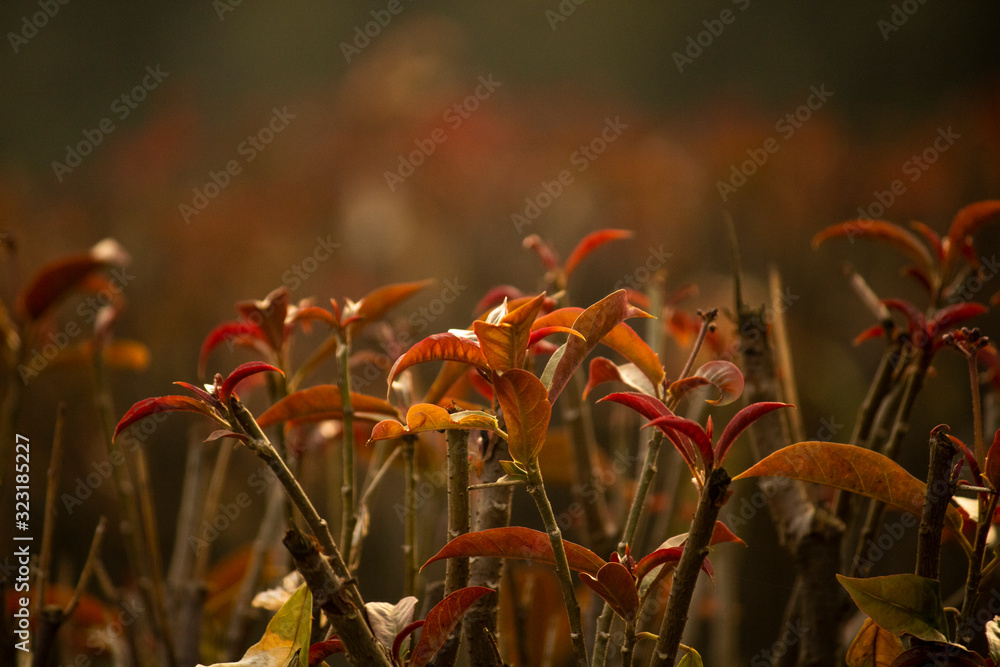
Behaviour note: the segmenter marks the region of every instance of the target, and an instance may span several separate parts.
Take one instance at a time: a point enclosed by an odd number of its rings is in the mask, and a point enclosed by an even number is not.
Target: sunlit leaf
[[[901,574],[867,578],[850,578],[838,574],[837,578],[854,600],[859,608],[882,628],[896,635],[906,633],[927,641],[946,641],[947,624],[938,591],[939,585],[936,580],[912,574]]]
[[[616,562],[609,562],[598,571],[596,577],[586,572],[578,572],[580,580],[597,593],[611,608],[614,612],[627,621],[633,620],[639,609],[639,598],[635,583],[630,573],[626,567]]]
[[[276,372],[282,375],[285,375],[279,368],[263,362],[256,361],[245,363],[239,366],[230,373],[223,382],[219,391],[219,398],[224,404],[228,404],[229,399],[237,385],[249,376],[266,371]]]
[[[744,378],[742,372],[731,362],[723,360],[713,360],[704,364],[695,371],[694,376],[704,378],[710,381],[720,393],[719,398],[706,401],[717,405],[726,405],[732,403],[741,396],[744,386]]]
[[[335,385],[317,385],[291,394],[274,404],[256,419],[262,429],[283,421],[304,422],[331,419],[341,419],[343,415],[343,406],[339,387]],[[356,419],[362,419],[373,421],[380,415],[397,418],[398,414],[395,408],[384,400],[364,394],[351,392],[351,400]]]
[[[523,292],[517,287],[510,285],[500,285],[490,289],[474,307],[473,312],[478,313],[485,313],[502,303],[506,300],[511,301],[524,296]]]
[[[550,540],[546,533],[518,526],[510,526],[467,533],[453,539],[423,565],[421,569],[438,560],[456,557],[487,557],[514,558],[555,565],[555,560]],[[563,540],[570,570],[596,575],[606,562],[592,551],[575,543]]]
[[[88,252],[70,255],[55,260],[44,265],[38,270],[20,293],[18,301],[18,310],[29,319],[37,320],[73,290],[81,287],[87,277],[100,270],[111,267],[124,267],[130,260],[129,255],[115,239],[107,238],[94,245]]]
[[[900,250],[913,260],[930,275],[934,270],[934,265],[930,252],[918,237],[905,228],[894,223],[882,220],[850,220],[824,228],[812,238],[812,244],[814,248],[831,238],[846,237],[853,243],[856,237],[861,238],[885,241]]]
[[[485,372],[489,373],[489,366],[486,357],[477,342],[446,332],[431,335],[415,344],[405,353],[398,358],[390,370],[387,381],[390,386],[397,375],[404,370],[414,365],[425,362],[450,360],[467,364],[474,366]]]
[[[740,434],[755,421],[776,409],[795,406],[779,402],[758,402],[741,409],[729,422],[718,439],[716,447],[716,461],[721,465],[733,443]]]
[[[421,635],[411,654],[409,667],[424,667],[443,645],[454,628],[468,609],[482,596],[494,592],[493,589],[482,587],[466,587],[458,590],[446,597],[432,609],[428,613],[421,631]]]
[[[118,423],[113,436],[116,439],[120,432],[132,424],[152,415],[164,412],[180,411],[197,413],[211,418],[224,427],[229,428],[230,426],[219,412],[205,402],[185,396],[171,395],[160,397],[148,398],[134,404]]]
[[[588,381],[583,393],[585,399],[593,389],[600,384],[611,381],[622,382],[644,394],[651,395],[655,394],[655,389],[646,376],[632,363],[618,365],[604,357],[596,357],[591,360],[589,367]]]
[[[505,433],[501,430],[495,417],[480,411],[462,411],[451,414],[445,409],[433,404],[422,403],[410,407],[407,413],[405,426],[392,419],[379,422],[373,429],[369,442],[394,438],[426,431],[437,431],[451,429],[470,429],[491,431],[505,437]]]
[[[563,267],[563,275],[567,281],[580,262],[596,249],[605,244],[615,240],[632,238],[634,234],[631,230],[617,229],[602,229],[587,235],[576,246],[566,261]]]
[[[366,295],[359,301],[344,308],[343,321],[352,320],[347,326],[348,339],[353,340],[365,326],[381,318],[392,308],[422,289],[432,284],[432,279],[414,282],[391,284],[374,290]]]
[[[303,584],[288,600],[275,615],[268,624],[262,639],[245,653],[242,659],[236,662],[217,663],[207,667],[287,667],[294,662],[302,667],[308,667],[309,663],[312,604],[312,596],[307,585]]]
[[[1000,663],[1000,616],[994,616],[994,618],[986,623],[985,631],[990,657],[995,663]]]
[[[759,476],[780,476],[831,486],[879,500],[897,509],[905,511],[920,517],[923,509],[926,485],[914,477],[894,461],[876,452],[852,445],[818,441],[808,441],[794,444],[772,453],[733,480]],[[961,529],[962,520],[957,510],[949,505],[946,516],[951,528],[958,533]]]
[[[855,637],[847,652],[845,660],[847,667],[889,667],[904,650],[903,643],[897,635],[881,628],[872,619],[868,618],[864,622],[860,630]]]
[[[530,332],[528,347],[530,348],[535,346],[542,347],[541,341],[549,336],[559,333],[566,333],[585,341],[584,335],[570,327],[558,326],[547,326],[535,329]]]
[[[512,458],[517,462],[527,464],[535,462],[543,446],[551,415],[551,406],[549,395],[541,381],[528,371],[521,369],[513,369],[501,375],[494,375],[494,388],[498,400],[502,408],[508,435],[508,447]]]
[[[637,365],[649,378],[654,385],[662,381],[663,372],[656,354],[633,330],[622,322],[629,317],[651,317],[646,313],[630,305],[625,290],[618,290],[583,311],[572,308],[561,309],[535,320],[533,328],[556,325],[569,326],[583,334],[584,340],[570,336],[566,344],[566,350],[555,369],[549,388],[549,400],[554,401],[578,367],[596,346],[598,342],[602,342],[618,352]],[[569,317],[578,313],[570,323]],[[626,332],[631,332],[633,338]]]

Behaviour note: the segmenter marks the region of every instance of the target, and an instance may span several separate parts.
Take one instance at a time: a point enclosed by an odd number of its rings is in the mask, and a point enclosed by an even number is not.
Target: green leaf
[[[270,621],[261,640],[247,651],[241,660],[237,662],[216,663],[207,667],[285,667],[297,663],[302,667],[308,667],[310,643],[312,603],[312,595],[307,585],[303,584],[284,604]]]
[[[704,667],[703,661],[699,653],[693,648],[687,646],[681,645],[681,648],[686,652],[683,658],[678,663],[677,667]]]
[[[837,574],[837,579],[844,586],[859,608],[863,612],[882,628],[897,635],[906,633],[927,641],[947,641],[947,625],[939,594],[939,585],[936,580],[912,574],[903,574],[866,578],[851,578]]]

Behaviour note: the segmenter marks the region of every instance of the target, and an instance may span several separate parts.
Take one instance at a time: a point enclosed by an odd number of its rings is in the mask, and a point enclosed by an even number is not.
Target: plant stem
[[[416,436],[408,435],[403,437],[404,474],[405,478],[404,504],[405,542],[403,547],[404,555],[404,592],[408,597],[416,594],[417,563],[416,536],[416,495],[417,477],[415,463]]]
[[[687,622],[690,603],[701,567],[709,551],[709,546],[717,518],[730,483],[730,477],[724,468],[716,468],[711,471],[702,490],[697,509],[675,573],[667,608],[660,629],[651,665],[656,666],[663,665],[672,666],[676,658],[683,632]]]
[[[481,598],[465,614],[465,633],[471,665],[490,665],[495,659],[495,637],[497,633],[498,607],[492,599],[488,602]],[[474,527],[476,531],[509,526],[513,488],[509,484],[478,489],[476,497],[476,510]],[[481,478],[484,483],[494,482],[505,474],[500,461],[509,458],[509,452],[505,440],[495,433],[483,431],[481,435],[483,454],[483,465]],[[479,557],[470,564],[469,585],[489,587],[499,591],[504,559]]]
[[[283,542],[314,596],[314,600],[327,614],[331,624],[344,645],[349,662],[366,667],[393,667],[387,649],[378,642],[365,619],[361,607],[353,605],[348,597],[343,597],[343,589],[353,585],[342,579],[334,572],[328,559],[323,557],[317,550],[314,542],[293,527],[286,532]]]
[[[42,610],[45,606],[45,590],[50,573],[52,549],[52,541],[56,519],[56,508],[55,504],[62,458],[63,442],[63,432],[65,417],[65,402],[60,401],[57,408],[50,461],[47,473],[47,483],[45,503],[42,542],[38,568],[36,592],[37,609]]]
[[[944,527],[946,511],[952,496],[952,487],[950,483],[951,463],[958,451],[953,442],[940,430],[934,429],[930,439],[930,457],[924,506],[919,527],[915,574],[935,580],[939,578],[941,535]]]
[[[470,531],[471,525],[469,506],[469,471],[468,432],[461,429],[446,430],[448,475],[448,537],[449,541]],[[447,559],[444,595],[446,596],[468,585],[470,570],[470,562],[468,557],[452,558]],[[463,623],[460,619],[432,660],[433,664],[438,667],[452,666],[456,659],[460,643]]]
[[[343,446],[342,493],[343,500],[341,530],[341,543],[343,551],[349,562],[351,559],[353,537],[357,519],[355,500],[356,473],[354,455],[354,435],[353,430],[354,412],[350,393],[351,389],[349,363],[350,347],[346,340],[341,342],[338,352],[338,357],[340,372],[339,384],[342,406]]]
[[[230,400],[230,409],[238,424],[251,439],[249,446],[255,454],[265,462],[285,489],[292,502],[302,515],[308,527],[318,541],[337,576],[341,578],[343,587],[356,607],[361,610],[364,604],[356,585],[338,548],[332,537],[327,522],[321,518],[295,477],[291,473],[285,463],[277,453],[251,414],[234,395]]]
[[[621,649],[622,663],[622,667],[632,667],[636,640],[636,622],[634,619],[630,621],[626,621],[624,639]]]
[[[536,505],[549,537],[555,560],[555,568],[568,614],[570,627],[570,635],[578,667],[587,667],[588,663],[586,647],[584,642],[580,609],[575,593],[561,532],[545,490],[542,475],[536,460],[525,465],[528,479],[527,490]]]

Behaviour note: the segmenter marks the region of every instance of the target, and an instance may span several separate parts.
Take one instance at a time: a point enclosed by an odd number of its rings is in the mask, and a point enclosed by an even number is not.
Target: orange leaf
[[[204,377],[206,370],[208,356],[218,345],[231,340],[236,344],[252,348],[263,355],[269,354],[269,345],[267,337],[263,330],[257,324],[247,321],[230,321],[217,326],[208,334],[203,342],[199,355],[198,368],[198,375]]]
[[[132,340],[115,340],[103,346],[101,350],[105,364],[112,368],[127,369],[137,371],[145,370],[148,366],[150,357],[150,350],[142,343]]]
[[[432,404],[423,403],[412,406],[407,413],[405,427],[395,420],[384,420],[374,426],[369,442],[427,431],[436,431],[450,429],[465,429],[488,430],[507,437],[499,428],[496,418],[484,412],[476,411],[462,411],[451,414],[442,407]]]
[[[605,601],[617,615],[628,621],[633,620],[640,606],[638,592],[631,574],[624,565],[614,562],[609,562],[599,570],[596,577],[585,572],[578,572],[579,578]]]
[[[736,480],[756,476],[782,476],[830,486],[876,499],[897,509],[921,516],[924,503],[926,484],[914,477],[894,461],[879,453],[853,445],[819,441],[807,441],[788,446],[771,454],[743,473],[732,479]],[[962,518],[954,507],[949,505],[946,516],[952,530],[959,534],[962,526]]]
[[[453,539],[423,565],[421,569],[436,561],[448,558],[463,557],[483,557],[514,558],[555,565],[555,560],[549,537],[546,533],[518,526],[503,527],[463,534]],[[592,551],[575,543],[563,540],[569,566],[571,570],[596,575],[606,562]]]
[[[905,650],[901,640],[895,634],[881,628],[872,619],[867,618],[847,651],[845,662],[848,667],[890,667],[898,656]]]
[[[502,408],[504,417],[508,430],[508,448],[514,461],[525,464],[535,463],[544,443],[546,434],[551,415],[551,404],[548,398],[548,393],[540,380],[528,371],[521,369],[512,369],[501,375],[494,375],[494,390]]]
[[[631,230],[617,229],[602,229],[585,236],[577,245],[565,263],[563,269],[564,276],[567,281],[578,264],[592,252],[601,246],[611,241],[615,240],[632,238],[634,234]]]
[[[962,253],[969,237],[991,218],[1000,213],[1000,200],[986,200],[967,205],[959,210],[953,219],[948,232],[945,262],[947,267],[952,266]]]
[[[475,366],[485,372],[489,372],[489,365],[487,359],[479,345],[474,341],[457,336],[451,333],[440,333],[431,335],[415,344],[405,353],[398,358],[390,370],[387,381],[390,386],[397,375],[404,370],[416,364],[431,361],[438,361],[451,360]]]
[[[601,357],[594,357],[590,363],[588,377],[588,381],[583,393],[585,399],[593,389],[600,384],[610,381],[616,381],[624,383],[645,394],[652,395],[655,391],[654,387],[635,365],[631,363],[617,365],[607,358]]]
[[[284,375],[283,370],[263,362],[255,361],[242,364],[232,371],[223,382],[219,390],[219,398],[224,405],[228,405],[229,399],[237,385],[249,376],[266,371],[272,371]]]
[[[347,325],[348,337],[352,341],[363,327],[372,322],[379,319],[392,308],[422,289],[433,283],[432,279],[414,282],[391,284],[377,289],[364,296],[360,301],[345,308],[343,317],[345,321],[355,317],[360,318]]]
[[[304,422],[331,419],[341,419],[343,415],[343,406],[339,387],[335,385],[317,385],[291,394],[276,403],[258,417],[257,421],[261,428],[266,428],[276,423],[287,421]],[[356,419],[374,421],[373,415],[399,416],[396,409],[386,401],[368,395],[351,392],[351,400]]]
[[[933,275],[935,271],[932,256],[927,248],[918,237],[905,228],[894,223],[882,220],[849,220],[826,228],[815,235],[812,240],[813,248],[817,247],[828,239],[839,237],[845,237],[853,243],[855,237],[862,237],[885,241],[896,247],[916,262],[921,269],[928,275]]]

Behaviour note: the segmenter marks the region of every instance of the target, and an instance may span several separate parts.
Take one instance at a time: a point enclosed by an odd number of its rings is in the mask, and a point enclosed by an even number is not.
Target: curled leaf
[[[421,636],[411,654],[409,667],[424,667],[444,644],[451,632],[468,609],[482,596],[494,592],[493,589],[482,587],[466,587],[458,590],[447,596],[428,613],[421,631]]]
[[[471,429],[492,431],[506,438],[506,434],[501,430],[495,417],[484,412],[471,410],[451,413],[437,405],[423,403],[412,406],[407,413],[405,426],[394,420],[385,420],[375,425],[368,443],[380,440],[394,438],[426,431],[436,431],[452,429]]]
[[[720,393],[719,398],[706,401],[716,405],[726,405],[732,403],[741,396],[744,386],[744,379],[743,375],[736,365],[728,361],[722,360],[713,360],[704,364],[695,371],[695,377],[702,377],[709,381]]]
[[[589,368],[588,381],[583,393],[585,399],[595,387],[605,382],[614,381],[625,383],[638,391],[648,395],[655,395],[655,389],[646,376],[632,363],[618,365],[604,357],[596,357],[591,360]]]
[[[236,386],[246,378],[258,373],[266,371],[272,371],[284,375],[283,371],[276,367],[266,363],[257,361],[245,363],[239,366],[230,373],[223,382],[219,391],[219,398],[224,404],[228,404],[231,395]]]
[[[853,243],[856,237],[862,237],[886,242],[900,250],[914,261],[928,274],[934,273],[934,264],[930,252],[918,237],[905,228],[894,223],[882,220],[850,220],[824,228],[811,239],[814,249],[830,238],[845,237]]]
[[[580,580],[597,593],[611,608],[616,614],[627,621],[633,621],[640,607],[636,584],[627,568],[619,563],[609,562],[599,570],[596,577],[586,572],[578,572]]]
[[[587,235],[576,246],[566,261],[563,268],[563,274],[567,281],[579,263],[595,250],[605,244],[615,240],[632,238],[634,234],[631,230],[619,229],[602,229]]]
[[[405,353],[398,358],[390,370],[387,381],[390,386],[397,375],[404,370],[416,364],[431,361],[442,361],[447,360],[459,362],[474,366],[485,372],[489,372],[489,364],[478,342],[458,336],[450,332],[433,334],[415,344]]]
[[[121,431],[133,424],[155,414],[175,411],[192,412],[209,417],[224,427],[229,428],[229,424],[217,410],[204,402],[187,396],[170,395],[161,397],[148,398],[134,404],[122,418],[116,427],[113,438],[117,438]]]

